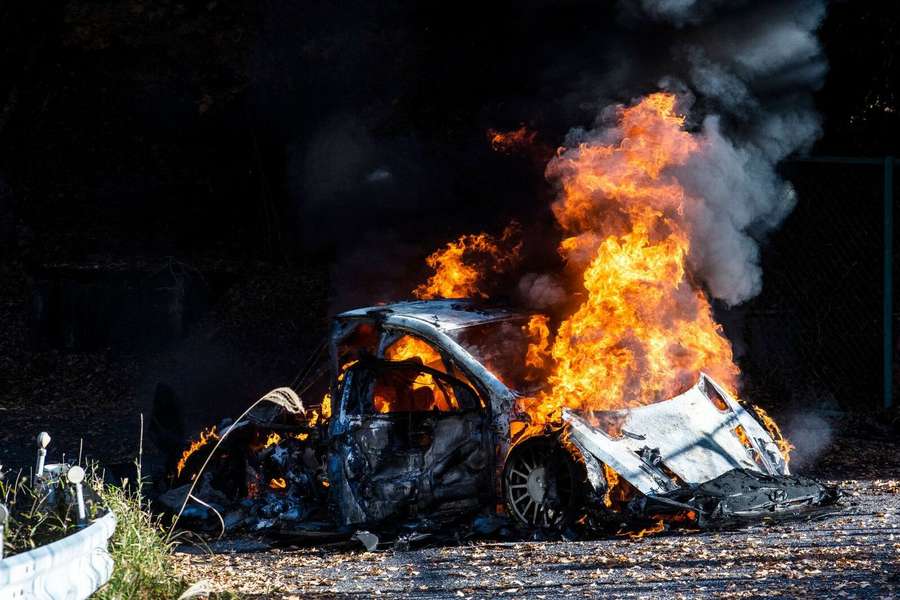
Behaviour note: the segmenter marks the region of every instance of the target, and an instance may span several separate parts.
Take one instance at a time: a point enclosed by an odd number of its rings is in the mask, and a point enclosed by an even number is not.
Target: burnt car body
[[[332,504],[342,525],[353,526],[426,517],[437,522],[497,507],[527,526],[556,526],[590,513],[595,522],[689,512],[700,525],[801,511],[827,504],[835,498],[835,491],[810,479],[793,477],[771,434],[740,404],[710,378],[703,374],[692,388],[670,400],[609,414],[618,424],[616,435],[592,424],[588,416],[564,410],[562,427],[534,430],[516,409],[517,399],[527,391],[509,386],[519,379],[505,361],[491,360],[495,353],[515,352],[524,357],[523,339],[516,339],[528,317],[505,309],[486,309],[465,301],[422,301],[359,309],[337,315],[330,342],[333,412],[329,425],[327,468]],[[388,361],[389,348],[410,336],[429,345],[440,358],[429,366],[412,361]],[[607,496],[610,486],[603,464],[614,471],[637,492],[614,507]],[[425,392],[444,397],[436,402],[399,401],[402,396],[414,396],[423,377],[436,383]],[[365,347],[354,346],[354,337],[362,329],[370,332]],[[386,410],[378,401],[385,392],[398,401]]]
[[[616,527],[624,522],[668,518],[701,527],[727,525],[761,517],[792,516],[833,504],[838,492],[814,480],[792,476],[774,438],[751,414],[706,374],[681,395],[651,405],[587,415],[565,409],[561,424],[537,428],[517,408],[518,400],[541,386],[521,368],[528,340],[522,329],[531,315],[457,299],[399,303],[347,311],[335,317],[330,338],[295,388],[304,401],[307,415],[299,419],[276,407],[252,412],[245,421],[229,425],[234,438],[222,456],[239,457],[238,447],[252,447],[241,465],[225,467],[203,484],[220,505],[258,485],[239,482],[248,472],[264,488],[265,506],[260,522],[267,526],[290,518],[290,530],[303,529],[297,522],[328,522],[339,530],[377,529],[412,524],[418,530],[443,527],[479,516],[505,515],[526,528]],[[616,423],[613,429],[600,425],[605,421]]]

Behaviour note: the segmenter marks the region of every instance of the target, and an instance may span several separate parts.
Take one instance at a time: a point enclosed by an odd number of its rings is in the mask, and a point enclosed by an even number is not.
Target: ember
[[[529,130],[525,125],[523,125],[515,130],[503,132],[492,129],[488,129],[488,136],[491,146],[494,151],[506,153],[532,145],[535,141],[538,132]]]

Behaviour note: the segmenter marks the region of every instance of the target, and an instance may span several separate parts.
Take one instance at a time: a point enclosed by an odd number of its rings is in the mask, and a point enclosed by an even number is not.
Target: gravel
[[[182,574],[190,581],[207,580],[217,589],[228,589],[247,597],[298,598],[384,597],[389,598],[470,598],[504,596],[543,598],[598,596],[623,597],[808,597],[895,598],[900,590],[900,479],[867,480],[834,481],[846,491],[839,513],[819,520],[759,526],[736,531],[710,532],[669,532],[635,540],[620,537],[580,542],[477,543],[401,552],[330,551],[319,548],[282,548],[209,554],[185,551],[175,554]]]

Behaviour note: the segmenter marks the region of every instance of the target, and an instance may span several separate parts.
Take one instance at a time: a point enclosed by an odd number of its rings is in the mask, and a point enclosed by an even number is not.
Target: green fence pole
[[[884,330],[883,349],[883,374],[884,394],[883,401],[885,409],[890,409],[893,404],[893,288],[893,174],[894,159],[890,155],[884,158],[884,213],[883,217],[884,225],[883,294],[883,326]]]

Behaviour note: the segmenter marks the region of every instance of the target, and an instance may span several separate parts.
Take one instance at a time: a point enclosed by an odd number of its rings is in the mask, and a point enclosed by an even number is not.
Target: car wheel
[[[548,439],[537,439],[524,442],[511,451],[504,472],[504,491],[507,509],[510,515],[522,524],[530,527],[553,528],[564,526],[577,518],[580,501],[578,494],[581,478],[575,462],[570,455],[557,444]]]

